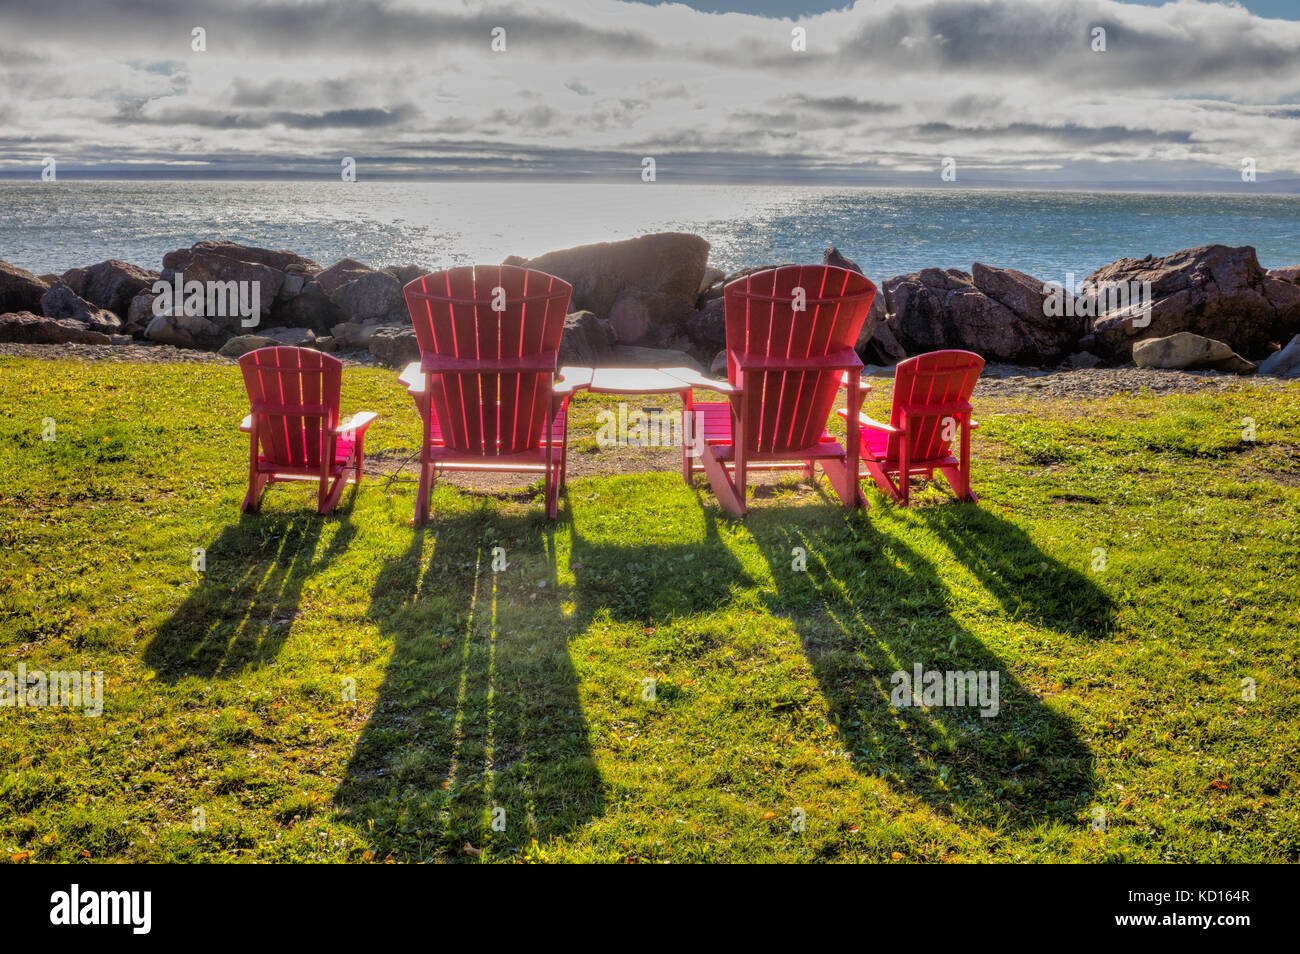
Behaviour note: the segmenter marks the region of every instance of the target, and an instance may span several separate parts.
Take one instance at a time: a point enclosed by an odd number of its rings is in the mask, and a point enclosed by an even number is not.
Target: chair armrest
[[[860,426],[890,434],[903,434],[904,430],[876,420],[872,418],[864,412],[859,414],[858,421]],[[847,410],[843,409],[839,409],[837,413],[847,420],[848,414]]]
[[[559,369],[556,380],[552,387],[552,393],[557,396],[571,396],[575,391],[589,387],[594,373],[592,368],[573,366],[566,366]]]
[[[341,423],[334,429],[334,433],[338,435],[353,433],[363,435],[365,431],[378,416],[375,412],[359,412],[346,421]]]
[[[414,362],[407,365],[399,376],[398,381],[412,394],[423,393],[426,383],[426,378],[421,368],[420,362]]]
[[[852,348],[846,348],[824,356],[808,357],[762,356],[728,349],[728,355],[742,371],[830,371],[839,370],[848,371],[861,370],[864,366],[860,358]]]
[[[692,368],[683,367],[662,368],[663,373],[682,382],[686,388],[709,390],[724,394],[741,394],[741,389],[732,385],[727,380],[716,380],[705,376]]]
[[[251,433],[253,426],[253,415],[249,414],[244,417],[241,422],[239,427],[240,431],[247,433]]]
[[[872,391],[872,385],[866,381],[859,377],[859,393],[866,395]],[[841,376],[839,384],[840,388],[847,388],[853,371],[844,371]]]

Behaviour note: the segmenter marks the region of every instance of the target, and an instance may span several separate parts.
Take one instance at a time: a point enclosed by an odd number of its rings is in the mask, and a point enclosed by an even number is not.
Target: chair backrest
[[[724,290],[727,350],[767,358],[816,358],[853,348],[876,293],[876,287],[860,273],[832,266],[788,266],[755,273],[727,284]],[[821,437],[838,391],[841,372],[832,370],[800,371],[776,371],[748,372],[740,400],[746,404],[745,447],[754,452],[778,454],[810,447]],[[728,379],[737,384],[737,367],[729,354]]]
[[[322,460],[332,461],[336,438],[333,432],[339,418],[342,363],[338,359],[314,350],[283,346],[257,349],[242,356],[239,362],[257,428],[261,453],[270,463],[287,467],[312,468],[319,466]]]
[[[949,455],[952,442],[960,433],[960,422],[953,412],[967,406],[984,364],[983,358],[974,353],[961,350],[942,350],[913,357],[896,365],[890,425],[901,428],[905,412],[910,412],[909,457],[912,461],[934,460]],[[899,435],[891,435],[886,452],[887,459],[896,460],[901,456]]]
[[[479,456],[503,456],[539,448],[549,426],[549,410],[556,360],[572,289],[567,282],[543,272],[516,266],[461,266],[424,276],[406,285],[404,292],[426,371],[437,370],[437,358],[459,358],[483,363],[472,371],[435,373],[430,376],[431,399],[446,448],[460,453]]]

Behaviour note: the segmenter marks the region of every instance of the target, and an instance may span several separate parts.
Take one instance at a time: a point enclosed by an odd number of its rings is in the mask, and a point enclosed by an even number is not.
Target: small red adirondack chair
[[[378,415],[363,411],[340,425],[339,420],[342,363],[336,358],[313,350],[293,347],[264,347],[241,356],[240,365],[252,412],[241,422],[241,430],[250,434],[249,488],[241,509],[246,512],[257,512],[265,485],[280,481],[316,481],[318,485],[318,513],[327,514],[336,507],[346,483],[362,483],[364,432]]]
[[[543,473],[547,515],[555,519],[564,478],[567,444],[566,415],[574,384],[555,381],[558,351],[572,289],[564,280],[536,270],[507,265],[458,267],[418,278],[403,289],[421,353],[421,363],[406,370],[401,379],[416,402],[423,421],[419,482],[414,523],[423,523],[428,517],[431,488],[439,470],[478,470]]]
[[[978,354],[960,350],[943,350],[910,358],[896,365],[892,409],[888,425],[861,413],[858,417],[864,467],[882,491],[903,507],[909,504],[909,476],[920,473],[932,481],[935,470],[944,476],[959,500],[975,502],[977,498],[970,488],[970,432],[979,426],[971,417],[970,397],[985,362]],[[959,440],[959,457],[951,456],[952,440]]]
[[[746,513],[746,478],[748,469],[802,469],[810,478],[819,462],[845,507],[854,508],[865,502],[858,484],[858,433],[849,427],[845,448],[825,430],[844,372],[851,372],[846,383],[848,409],[856,416],[862,403],[857,380],[863,364],[853,349],[877,290],[862,274],[832,266],[788,266],[756,273],[730,283],[724,288],[728,384],[717,388],[729,396],[727,402],[696,402],[688,396],[687,407],[695,453],[722,508],[740,517]],[[689,480],[697,465],[688,459],[684,475]]]

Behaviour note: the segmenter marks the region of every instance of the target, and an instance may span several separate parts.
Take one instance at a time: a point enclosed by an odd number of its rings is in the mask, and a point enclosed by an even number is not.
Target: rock
[[[688,317],[684,324],[684,330],[696,348],[708,354],[726,346],[725,303],[723,298],[716,298],[709,301],[701,308]]]
[[[264,330],[257,336],[270,339],[279,345],[295,347],[312,347],[316,339],[316,335],[310,329],[302,328],[277,327]]]
[[[587,310],[608,321],[615,336],[621,343],[634,344],[662,341],[676,333],[695,307],[707,263],[709,243],[701,237],[683,233],[658,233],[618,242],[602,243],[549,252],[528,261],[527,266],[558,276],[573,285],[572,308],[576,311]]]
[[[697,298],[704,295],[710,287],[717,283],[722,282],[725,278],[725,272],[715,267],[706,267],[699,289],[697,293]],[[698,305],[702,306],[703,302],[697,302]]]
[[[855,344],[855,350],[862,353],[874,336],[876,328],[887,320],[887,311],[883,291],[878,288],[867,317],[864,321]],[[863,275],[862,269],[854,261],[843,256],[834,245],[824,249],[823,265],[841,268]]]
[[[718,351],[708,366],[710,374],[721,377],[726,376],[728,364],[726,350],[724,349]]]
[[[1300,377],[1300,334],[1296,334],[1286,346],[1271,355],[1258,365],[1258,374],[1263,375],[1291,378]]]
[[[122,331],[140,338],[145,330],[154,317],[153,304],[157,296],[148,291],[134,297],[129,304],[125,322]]]
[[[1021,273],[999,276],[989,274],[997,270],[981,267],[981,282],[1007,296],[1020,313],[976,287],[971,275],[954,269],[944,270],[931,268],[885,280],[884,286],[891,330],[909,355],[950,348],[970,350],[992,360],[1021,364],[1055,363],[1075,337],[1053,323],[1070,323],[1071,319],[1054,319],[1032,314],[1032,305],[1026,308],[1026,283],[1036,283],[1040,290],[1043,284]]]
[[[0,314],[0,341],[35,344],[60,344],[67,343],[90,344],[111,344],[112,340],[108,334],[92,330],[82,323],[72,318],[54,318],[26,311]]]
[[[1033,364],[1053,364],[1071,350],[1083,332],[1083,320],[1065,314],[1049,315],[1048,303],[1050,296],[1043,281],[1011,268],[994,268],[976,262],[972,267],[972,282],[979,291],[1008,309],[1019,321],[1018,333],[1029,339],[1025,350],[1032,352]],[[1059,301],[1064,311],[1064,298]]]
[[[344,321],[363,322],[392,316],[400,316],[406,312],[400,281],[392,274],[384,271],[376,271],[352,259],[344,259],[318,274],[317,281],[330,302],[338,311]]]
[[[723,297],[726,284],[736,280],[758,272],[786,266],[793,263],[786,263],[782,265],[764,265],[744,268],[723,276],[710,285],[698,298],[697,305],[700,309],[709,301]]]
[[[42,313],[47,317],[58,319],[73,319],[85,325],[91,330],[107,335],[119,333],[122,323],[118,316],[113,312],[106,309],[97,307],[79,296],[67,285],[60,282],[43,295],[40,301]]]
[[[1089,369],[1096,368],[1100,363],[1100,359],[1095,355],[1087,351],[1079,351],[1068,356],[1067,361],[1070,367],[1078,369]]]
[[[0,260],[0,313],[39,312],[41,298],[50,289],[50,284],[23,269]]]
[[[177,308],[171,312],[155,316],[151,319],[144,332],[144,337],[149,340],[178,347],[210,350],[217,349],[231,337],[230,333],[207,318],[187,315]]]
[[[402,287],[419,278],[432,273],[432,271],[419,266],[411,265],[405,266],[396,266],[384,269],[388,273],[392,274]]]
[[[134,339],[131,335],[123,334],[115,334],[109,336],[111,344],[117,346],[129,346],[135,343]]]
[[[414,330],[410,327],[402,328],[398,326],[378,327],[368,339],[368,350],[378,361],[391,366],[401,367],[420,358],[420,351]]]
[[[1267,276],[1271,278],[1292,284],[1300,285],[1300,265],[1270,269],[1266,272]]]
[[[882,365],[893,365],[907,357],[907,352],[898,340],[891,324],[892,316],[888,316],[885,320],[878,323],[875,327],[871,338],[862,346],[857,349],[864,362]],[[876,301],[881,303],[880,308],[884,309],[885,294],[883,288],[878,293]],[[873,311],[876,311],[876,302],[873,302]]]
[[[327,353],[334,353],[339,350],[336,343],[336,339],[330,335],[316,338],[314,346],[317,350]]]
[[[578,311],[567,316],[559,350],[559,364],[592,367],[607,363],[614,344],[614,337],[607,324],[590,311]]]
[[[861,268],[852,260],[847,258],[841,254],[836,246],[830,246],[824,250],[823,257],[823,264],[826,265],[846,269],[860,274],[864,274]]]
[[[85,268],[73,269],[65,273],[62,280],[79,296],[99,308],[110,310],[122,318],[127,318],[130,304],[135,297],[151,288],[152,284],[160,278],[160,273],[117,260],[108,260]]]
[[[263,335],[242,335],[231,338],[217,350],[222,356],[237,358],[247,353],[262,348],[275,346],[281,343],[274,339]]]
[[[161,278],[171,283],[177,271],[183,273],[185,281],[257,282],[261,318],[269,316],[281,294],[287,271],[292,268],[292,274],[307,276],[316,274],[321,268],[315,262],[287,251],[275,251],[220,241],[203,241],[189,248],[169,252],[164,257]],[[210,322],[222,328],[244,332],[240,317],[234,316],[207,316]]]
[[[300,290],[293,296],[278,300],[271,311],[268,321],[278,326],[308,328],[319,334],[324,332],[343,319],[342,313],[330,300],[321,284],[314,278],[304,279]],[[301,277],[286,272],[286,286]]]
[[[1170,336],[1140,340],[1133,345],[1133,359],[1139,368],[1190,369],[1208,368],[1236,373],[1253,373],[1257,369],[1254,364],[1240,357],[1226,343],[1187,332],[1179,332]]]
[[[611,362],[612,366],[621,367],[654,367],[658,368],[679,367],[689,367],[704,373],[704,365],[686,352],[674,349],[660,349],[619,344],[614,347]]]
[[[1114,309],[1093,318],[1093,330],[1103,357],[1113,360],[1127,360],[1135,340],[1170,336],[1184,331],[1223,342],[1246,358],[1267,356],[1274,342],[1287,340],[1300,330],[1300,287],[1267,275],[1259,265],[1254,248],[1247,246],[1232,248],[1219,244],[1179,251],[1163,258],[1123,259],[1097,270],[1086,281],[1092,284],[1150,282],[1151,304],[1148,326],[1135,325],[1133,315]]]

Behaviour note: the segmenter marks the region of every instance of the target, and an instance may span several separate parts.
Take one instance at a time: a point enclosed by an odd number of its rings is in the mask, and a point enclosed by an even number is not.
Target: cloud
[[[807,37],[807,51],[792,49],[791,20],[607,0],[448,3],[444,0],[239,0],[216,6],[205,0],[47,0],[24,8],[0,7],[0,172],[28,167],[33,157],[66,143],[87,164],[250,161],[269,169],[299,169],[338,155],[355,155],[362,135],[372,163],[398,172],[491,169],[509,175],[584,175],[639,175],[641,156],[656,155],[661,179],[684,175],[732,178],[836,176],[852,182],[875,171],[928,172],[946,155],[995,176],[1056,169],[1063,181],[1081,170],[1147,168],[1151,175],[1234,177],[1245,154],[1273,173],[1300,174],[1300,23],[1257,18],[1241,7],[1187,0],[1151,7],[1106,0],[871,0],[797,20]],[[192,29],[206,30],[206,51],[191,49]],[[505,29],[506,51],[492,51],[492,30]],[[1105,29],[1105,52],[1093,49],[1096,28]]]

